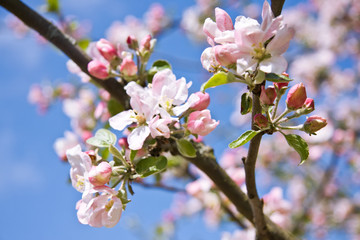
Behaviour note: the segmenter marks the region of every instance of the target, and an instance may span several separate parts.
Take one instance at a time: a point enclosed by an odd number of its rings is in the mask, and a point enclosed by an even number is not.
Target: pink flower
[[[195,95],[199,97],[199,101],[191,105],[191,108],[195,110],[200,111],[205,109],[209,106],[210,102],[210,97],[208,93],[204,92],[196,92]]]
[[[272,105],[277,96],[275,88],[272,86],[271,86],[266,89],[265,88],[264,86],[261,86],[262,91],[261,89],[260,99],[261,103],[265,105]]]
[[[104,226],[110,228],[115,226],[119,222],[122,212],[122,203],[120,199],[116,195],[118,192],[108,187],[99,187],[95,189],[84,195],[82,199],[78,202],[76,206],[78,219],[82,224],[87,224],[93,227],[102,227]],[[97,193],[102,192],[100,195]]]
[[[304,103],[304,107],[306,108],[306,113],[309,113],[315,110],[314,103],[314,99],[310,98],[307,98]]]
[[[96,43],[96,47],[100,53],[107,61],[111,62],[117,55],[117,50],[115,46],[112,43],[105,39],[101,39]]]
[[[209,134],[210,132],[214,130],[219,123],[219,121],[214,121],[216,120],[211,119],[210,111],[207,109],[205,110],[192,112],[189,116],[187,126],[187,128],[191,133],[201,135],[199,136],[204,136]]]
[[[327,125],[327,120],[319,116],[313,115],[315,116],[308,117],[304,124],[304,130],[306,133],[313,134],[321,129]]]
[[[172,119],[170,118],[160,119],[159,115],[157,115],[149,122],[150,132],[151,136],[154,138],[158,136],[164,136],[165,138],[169,138],[170,136],[170,130],[168,126],[168,124],[172,122]]]
[[[98,60],[92,60],[88,65],[88,69],[89,73],[95,77],[100,79],[104,79],[108,78],[109,74],[108,72],[108,68],[105,64]]]
[[[92,166],[92,167],[89,173],[89,182],[95,186],[102,186],[109,182],[112,172],[112,168],[110,164],[109,163],[104,161],[105,162],[101,162],[98,166]]]
[[[307,98],[305,86],[304,87],[303,83],[299,83],[294,86],[289,90],[286,101],[287,105],[288,108],[293,110],[296,109],[302,108]]]
[[[134,61],[130,58],[124,58],[122,62],[120,68],[121,73],[122,73],[126,76],[134,76],[137,72],[138,70],[136,65]]]

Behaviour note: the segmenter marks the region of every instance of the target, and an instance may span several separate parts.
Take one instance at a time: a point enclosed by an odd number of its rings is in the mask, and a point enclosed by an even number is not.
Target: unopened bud
[[[268,120],[265,116],[260,113],[259,113],[255,115],[254,118],[254,124],[255,124],[260,128],[264,128],[268,126]]]
[[[108,78],[109,75],[107,66],[103,63],[97,60],[91,60],[93,61],[89,62],[88,67],[87,67],[90,74],[97,78],[101,79],[105,79]]]
[[[105,39],[100,39],[96,44],[96,46],[101,55],[108,61],[110,62],[117,56],[117,52],[116,48],[112,43]]]
[[[102,162],[97,166],[93,166],[89,172],[89,180],[92,185],[97,186],[102,186],[109,182],[111,176],[112,170],[112,169],[111,165],[107,162]]]
[[[304,103],[305,113],[306,114],[310,113],[315,110],[314,103],[314,99],[310,98],[307,98]]]
[[[126,76],[134,76],[137,72],[137,67],[135,63],[132,59],[128,58],[125,58],[122,62],[120,68],[121,73],[125,75]]]
[[[303,127],[305,132],[311,134],[309,135],[314,134],[321,129],[327,125],[327,123],[326,119],[322,118],[323,117],[317,116],[316,115],[308,118],[307,119],[305,122]]]
[[[122,137],[124,138],[120,138],[118,141],[119,146],[123,148],[128,149],[129,147],[129,145],[126,137]]]
[[[305,101],[307,98],[305,86],[304,87],[303,83],[299,83],[294,86],[289,90],[286,101],[287,105],[288,108],[292,110],[302,108],[305,102]]]
[[[265,88],[263,85],[261,88],[260,100],[263,105],[272,105],[274,101],[275,100],[277,95],[274,87],[271,86],[266,89]]]
[[[199,101],[195,103],[190,107],[193,109],[199,111],[201,111],[205,109],[209,106],[210,102],[210,98],[209,94],[205,92],[206,93],[200,92],[196,92],[195,95],[197,95],[199,97]]]
[[[134,50],[138,49],[139,45],[138,44],[138,40],[134,37],[136,36],[130,35],[129,35],[126,42],[127,42],[129,48]]]
[[[151,35],[146,35],[142,40],[140,46],[141,50],[142,49],[150,50],[151,46],[151,42],[150,44],[152,38]]]
[[[288,83],[286,82],[284,83],[274,83],[274,85],[278,90],[282,90],[280,89],[284,88],[288,86]]]

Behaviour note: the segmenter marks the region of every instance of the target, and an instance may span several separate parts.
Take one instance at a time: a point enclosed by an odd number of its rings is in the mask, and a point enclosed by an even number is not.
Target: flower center
[[[253,52],[250,54],[254,57],[252,58],[258,60],[258,62],[260,62],[271,57],[271,54],[267,52],[265,47],[264,47],[263,43],[260,42],[258,47],[255,47],[255,45],[253,45]]]
[[[114,203],[114,202],[115,201],[111,200],[105,205],[105,209],[108,213],[112,207]]]
[[[135,117],[139,125],[144,125],[146,122],[146,118],[142,115],[136,115],[136,117]]]

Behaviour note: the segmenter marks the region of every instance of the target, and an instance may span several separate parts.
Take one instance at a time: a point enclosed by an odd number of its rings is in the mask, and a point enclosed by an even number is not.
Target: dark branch
[[[30,8],[22,2],[18,0],[0,0],[0,5],[16,16],[28,26],[36,31],[46,39],[58,48],[79,66],[81,70],[90,76],[90,75],[87,69],[87,65],[92,59],[85,53],[76,45],[74,40],[72,40],[58,29],[57,27],[37,13]],[[119,101],[126,109],[128,106],[128,97],[123,87],[123,85],[113,78],[102,80],[92,77],[96,84],[99,85],[110,93],[112,97]]]
[[[271,0],[271,8],[274,15],[276,17],[280,15],[282,11],[283,5],[285,1],[286,0]]]

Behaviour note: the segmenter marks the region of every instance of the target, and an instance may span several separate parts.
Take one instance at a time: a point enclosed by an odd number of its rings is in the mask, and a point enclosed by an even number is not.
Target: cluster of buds
[[[318,116],[309,116],[304,124],[297,126],[286,126],[280,125],[291,119],[313,112],[315,109],[314,99],[308,98],[306,93],[306,89],[303,83],[300,83],[295,85],[289,89],[286,99],[286,108],[284,112],[278,116],[276,116],[277,109],[280,99],[285,93],[288,87],[288,82],[283,83],[274,83],[274,85],[267,88],[262,85],[260,97],[260,102],[266,113],[266,116],[262,114],[256,114],[253,120],[256,126],[257,126],[261,129],[270,129],[273,131],[284,129],[296,129],[301,130],[311,135],[315,133],[327,125],[326,119]],[[285,116],[293,111],[292,115],[285,117]]]
[[[146,35],[141,41],[140,46],[137,39],[133,36],[128,36],[127,41],[128,46],[129,50],[133,50],[138,58],[137,58],[139,62],[137,63],[133,60],[134,54],[128,51],[126,51],[119,44],[117,48],[113,43],[105,39],[100,39],[96,44],[96,50],[99,54],[88,64],[88,70],[91,75],[97,78],[101,79],[105,79],[111,77],[115,77],[119,76],[124,79],[128,81],[135,80],[139,70],[138,67],[139,65],[141,69],[145,69],[145,66],[150,56],[156,42],[157,41],[150,36],[152,35]]]

